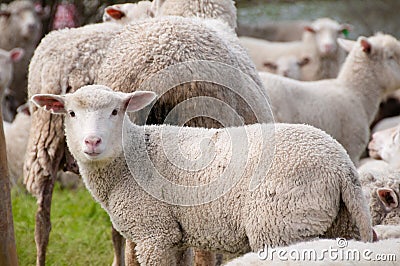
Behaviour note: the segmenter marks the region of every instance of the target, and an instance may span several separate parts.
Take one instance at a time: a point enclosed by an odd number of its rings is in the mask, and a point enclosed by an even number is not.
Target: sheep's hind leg
[[[48,245],[51,228],[50,214],[51,208],[51,203],[55,177],[52,177],[47,179],[43,189],[38,197],[38,209],[36,213],[35,238],[36,245],[37,251],[37,257],[36,266],[45,266],[46,250]]]

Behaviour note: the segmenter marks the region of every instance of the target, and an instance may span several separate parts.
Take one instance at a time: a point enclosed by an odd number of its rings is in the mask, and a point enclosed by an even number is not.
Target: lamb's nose
[[[84,141],[87,147],[94,149],[95,148],[101,143],[101,138],[100,138],[96,136],[90,136],[86,137]]]

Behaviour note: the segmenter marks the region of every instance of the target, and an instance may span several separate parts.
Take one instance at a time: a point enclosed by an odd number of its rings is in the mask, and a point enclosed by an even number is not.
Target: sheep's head
[[[363,69],[367,69],[370,74],[380,85],[382,89],[382,95],[390,93],[394,91],[400,87],[400,42],[395,38],[393,36],[380,33],[368,38],[362,36],[356,41],[338,39],[339,44],[352,55],[349,54],[349,58],[353,58],[359,63],[357,68]]]
[[[317,47],[319,52],[322,57],[328,57],[336,54],[338,48],[337,41],[336,41],[338,37],[346,36],[348,32],[352,29],[352,26],[348,24],[340,24],[332,19],[326,18],[321,18],[314,21],[311,25],[305,26],[305,31],[313,35],[315,39]]]
[[[9,4],[6,9],[2,11],[7,14],[8,23],[14,25],[18,27],[18,34],[27,40],[32,40],[36,41],[40,37],[42,26],[41,19],[40,15],[34,5],[31,1],[14,1]]]
[[[22,58],[24,54],[24,50],[20,48],[14,48],[13,50],[7,51],[0,49],[0,87],[1,93],[4,93],[5,89],[8,87],[10,82],[11,82],[13,74],[13,63],[17,62]]]
[[[65,114],[65,129],[68,146],[72,154],[78,162],[91,162],[106,161],[116,157],[122,152],[122,128],[124,120],[125,112],[137,111],[143,108],[152,102],[156,98],[156,93],[145,91],[139,91],[131,93],[114,92],[107,87],[99,85],[89,85],[81,88],[74,93],[65,95],[39,94],[33,96],[32,100],[37,106],[42,107],[55,114]]]
[[[275,73],[275,74],[294,79],[300,80],[301,78],[301,68],[306,65],[310,62],[310,58],[309,57],[297,58],[296,56],[292,55],[288,55],[284,56],[280,56],[276,62],[268,61],[264,62],[264,66],[268,72]]]
[[[128,24],[133,21],[143,19],[154,17],[154,14],[152,10],[152,3],[149,1],[141,1],[135,4],[129,3],[112,5],[105,8],[103,17],[103,21],[110,21],[119,23],[124,24]]]
[[[370,157],[377,159],[381,159],[389,163],[392,167],[397,169],[400,168],[400,126],[395,127],[391,128],[385,130],[379,131],[373,134],[372,139],[368,145],[369,153]]]

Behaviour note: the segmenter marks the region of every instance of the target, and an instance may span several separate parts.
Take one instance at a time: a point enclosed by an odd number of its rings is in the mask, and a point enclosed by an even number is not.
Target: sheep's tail
[[[30,135],[28,143],[23,172],[24,178],[24,183],[28,191],[33,195],[38,196],[42,194],[46,183],[52,178],[55,178],[64,150],[63,118],[59,115],[53,115],[41,109],[36,109],[32,114],[31,119],[32,119],[30,131]]]
[[[343,177],[341,181],[341,189],[342,199],[349,213],[351,218],[357,227],[359,231],[360,235],[362,241],[368,242],[372,242],[373,238],[373,231],[371,217],[368,204],[364,196],[358,176],[358,174],[354,166],[352,166],[346,176]]]

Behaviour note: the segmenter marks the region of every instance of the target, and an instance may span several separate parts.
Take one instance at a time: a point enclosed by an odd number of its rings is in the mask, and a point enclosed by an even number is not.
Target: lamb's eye
[[[76,115],[74,111],[69,111],[70,118],[71,117],[75,117]]]
[[[112,112],[112,115],[115,116],[118,114],[118,110],[116,109],[115,108]]]

